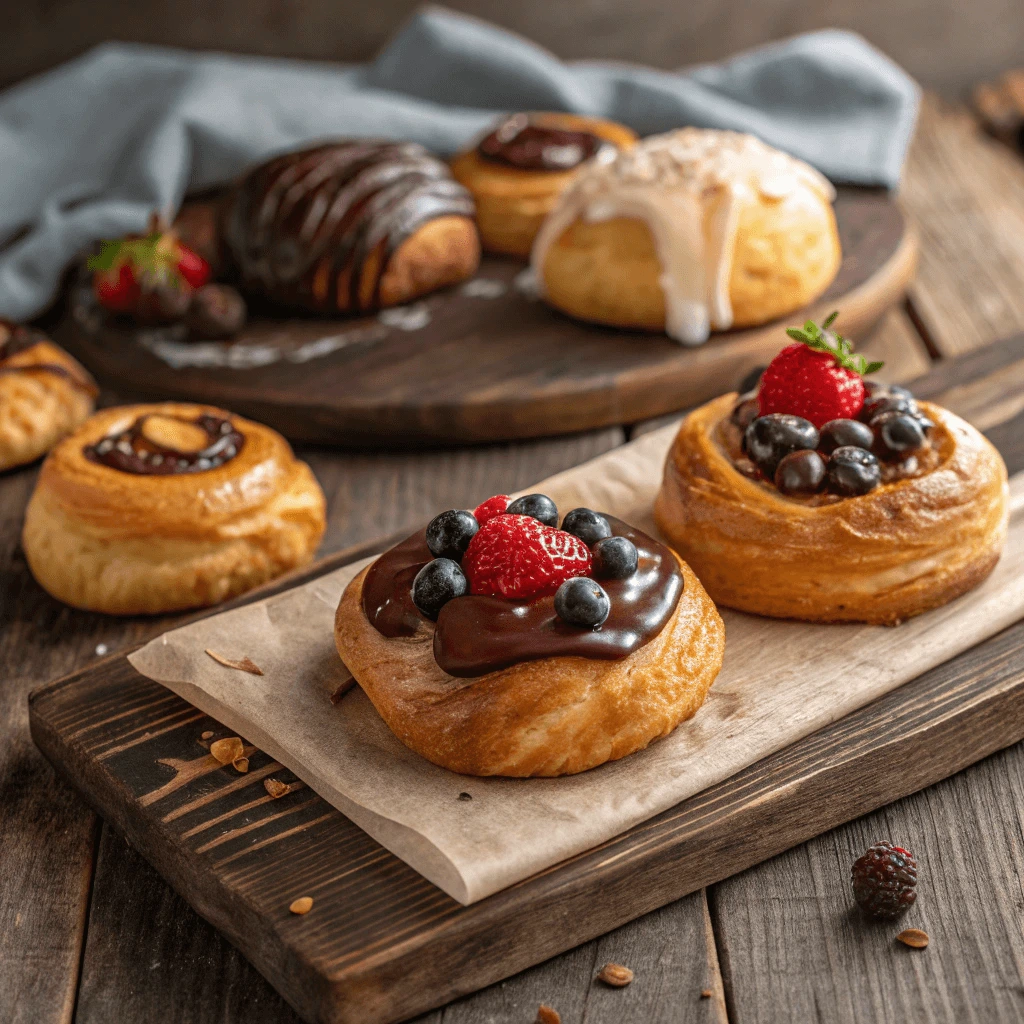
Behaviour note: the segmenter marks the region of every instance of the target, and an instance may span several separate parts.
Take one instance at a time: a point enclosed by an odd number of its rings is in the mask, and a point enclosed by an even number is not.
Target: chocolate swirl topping
[[[0,375],[45,373],[62,378],[70,383],[76,388],[94,397],[98,393],[98,389],[91,379],[63,365],[55,363],[36,363],[16,365],[9,365],[7,361],[14,355],[28,350],[36,345],[48,340],[42,332],[20,325],[16,325],[0,320],[0,331],[6,330],[6,336],[0,340]]]
[[[441,610],[436,626],[418,612],[411,598],[412,582],[418,570],[432,558],[423,530],[383,554],[370,568],[363,583],[362,607],[370,623],[385,637],[413,636],[422,627],[434,627],[433,648],[436,661],[447,674],[470,679],[520,662],[553,657],[575,656],[613,661],[624,658],[659,634],[673,613],[683,589],[683,579],[676,558],[664,545],[613,517],[607,516],[613,535],[628,537],[638,548],[639,568],[626,580],[600,580],[611,601],[611,614],[599,630],[586,630],[566,624],[557,617],[552,596],[519,601],[483,596],[466,596],[450,600]]]
[[[380,284],[392,257],[402,243],[426,223],[441,216],[474,216],[475,208],[471,194],[451,177],[448,166],[417,144],[376,141],[341,141],[279,156],[248,173],[236,187],[228,203],[225,224],[225,240],[245,285],[280,303],[320,311],[368,311],[380,305]],[[373,284],[366,302],[368,283]]]
[[[486,159],[526,170],[566,171],[576,167],[593,156],[602,148],[612,144],[589,132],[549,127],[534,123],[527,114],[516,114],[502,122],[478,144],[478,153]]]
[[[200,428],[207,434],[208,443],[203,449],[195,451],[182,451],[156,442],[145,435],[144,429],[148,414],[139,417],[128,427],[116,435],[110,435],[83,449],[85,457],[89,460],[123,472],[139,475],[169,475],[195,473],[217,468],[237,456],[246,440],[229,420],[207,414],[201,415],[194,420],[161,414],[162,419],[174,419]]]

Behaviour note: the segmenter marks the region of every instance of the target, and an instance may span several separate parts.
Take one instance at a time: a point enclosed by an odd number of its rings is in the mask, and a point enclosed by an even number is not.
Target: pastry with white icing
[[[605,152],[586,165],[543,224],[532,250],[532,264],[544,298],[557,308],[578,318],[622,327],[665,332],[684,345],[699,345],[714,331],[759,325],[798,310],[824,293],[840,268],[841,251],[832,205],[836,193],[828,180],[808,165],[747,135],[729,131],[686,128],[646,139],[631,149]]]

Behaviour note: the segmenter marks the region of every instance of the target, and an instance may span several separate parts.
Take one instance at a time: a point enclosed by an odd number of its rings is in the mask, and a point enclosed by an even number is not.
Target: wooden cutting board
[[[401,1020],[492,983],[953,773],[1024,737],[1024,626],[1024,621],[864,708],[598,847],[469,907],[461,906],[393,856],[262,752],[251,750],[246,775],[219,764],[206,752],[209,739],[229,734],[220,724],[134,670],[121,653],[32,694],[29,719],[36,743],[100,813],[115,824],[193,906],[236,944],[307,1020],[327,1024],[371,1024]],[[977,421],[1002,451],[1011,473],[1024,469],[1024,337],[944,365],[913,387],[921,397],[934,398]],[[366,548],[341,553],[254,596],[266,596],[370,553]],[[288,911],[292,899],[312,895],[314,910],[299,918]],[[288,794],[274,800],[263,787],[268,778],[291,785]]]
[[[474,281],[399,310],[357,319],[277,318],[258,312],[236,344],[191,345],[175,338],[172,330],[145,331],[114,328],[99,314],[86,284],[74,286],[68,315],[56,335],[89,369],[120,392],[142,398],[195,400],[222,406],[277,428],[289,438],[355,447],[395,448],[435,444],[499,441],[561,434],[638,421],[695,405],[732,387],[746,369],[769,360],[785,341],[781,323],[718,335],[702,347],[687,349],[661,336],[604,328],[572,320],[524,293],[518,281],[524,265],[511,259],[486,257]],[[892,197],[880,190],[843,188],[835,206],[845,257],[837,278],[822,301],[785,319],[789,324],[841,310],[840,329],[854,337],[863,336],[904,291],[916,267],[916,239]]]

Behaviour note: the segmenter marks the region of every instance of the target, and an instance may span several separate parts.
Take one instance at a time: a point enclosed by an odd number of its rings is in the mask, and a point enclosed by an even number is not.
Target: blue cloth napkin
[[[187,52],[139,45],[109,44],[0,94],[0,315],[19,321],[39,313],[51,300],[67,262],[97,239],[142,230],[154,208],[173,214],[187,191],[221,183],[271,154],[330,136],[367,136],[415,140],[446,156],[460,148],[503,112],[513,110],[565,110],[615,119],[646,135],[690,124],[746,131],[813,164],[835,181],[896,187],[916,116],[919,88],[901,69],[857,35],[838,31],[816,32],[747,52],[725,62],[672,73],[623,64],[562,61],[524,39],[477,20],[435,7],[417,12],[374,62],[362,66],[332,65]]]

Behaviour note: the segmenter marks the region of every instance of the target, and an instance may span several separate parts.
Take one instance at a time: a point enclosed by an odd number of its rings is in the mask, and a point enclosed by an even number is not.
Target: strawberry
[[[497,515],[504,514],[508,506],[510,499],[509,495],[497,495],[488,499],[476,507],[473,514],[477,521],[481,526]]]
[[[470,542],[462,561],[462,568],[469,582],[471,594],[523,599],[554,594],[561,584],[569,578],[590,575],[592,564],[591,552],[582,540],[567,532],[541,523],[530,515],[500,514],[483,524]]]
[[[799,416],[809,421],[819,428],[832,419],[855,419],[863,407],[865,391],[862,375],[876,372],[883,364],[879,362],[868,363],[863,356],[854,354],[850,342],[842,336],[828,329],[838,314],[833,312],[820,326],[809,320],[802,328],[789,328],[786,333],[798,342],[788,346],[776,355],[763,374],[758,394],[759,416],[781,413]]]
[[[188,283],[192,288],[197,289],[209,282],[211,274],[210,267],[206,260],[197,253],[178,241],[177,246],[177,271]]]
[[[135,308],[141,294],[141,287],[130,264],[123,263],[108,270],[97,270],[94,275],[93,283],[96,296],[105,308],[118,313],[129,313]]]

